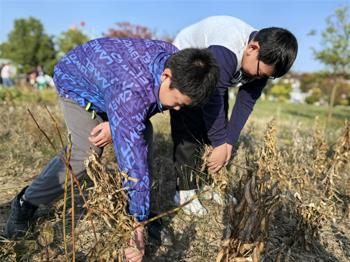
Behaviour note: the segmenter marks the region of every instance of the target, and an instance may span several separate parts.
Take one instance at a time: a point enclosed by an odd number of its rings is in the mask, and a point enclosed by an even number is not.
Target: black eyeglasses
[[[261,77],[259,68],[260,66],[260,60],[258,60],[257,65],[257,69],[256,78],[257,78],[261,79],[259,78],[275,79],[275,77],[273,76],[262,76]]]

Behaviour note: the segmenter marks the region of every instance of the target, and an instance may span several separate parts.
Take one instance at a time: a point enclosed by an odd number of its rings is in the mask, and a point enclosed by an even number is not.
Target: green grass
[[[57,103],[57,97],[56,90],[52,88],[45,89],[41,91],[30,87],[16,87],[8,88],[0,87],[0,103],[12,103],[16,104],[27,103],[34,103],[34,104],[38,103],[42,104],[53,105]]]
[[[298,123],[306,127],[313,125],[317,116],[320,122],[324,124],[326,123],[328,111],[328,107],[324,106],[319,106],[304,104],[297,104],[277,102],[259,100],[255,106],[254,110],[250,118],[254,121],[266,120],[274,117],[278,122],[287,123],[293,124]],[[342,127],[345,120],[350,120],[350,107],[338,106],[333,109],[333,116],[327,127],[334,130]],[[231,109],[234,101],[230,101]]]

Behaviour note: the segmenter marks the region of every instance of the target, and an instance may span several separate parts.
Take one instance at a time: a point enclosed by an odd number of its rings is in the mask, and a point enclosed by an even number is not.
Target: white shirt
[[[237,71],[241,66],[241,62],[245,48],[248,43],[249,37],[253,31],[257,31],[256,29],[239,19],[231,16],[211,16],[181,30],[176,37],[173,43],[178,49],[191,48],[206,48],[213,45],[223,46],[232,51],[237,56]]]
[[[4,78],[10,78],[11,76],[11,69],[9,65],[6,65],[2,68],[1,73],[1,77]]]

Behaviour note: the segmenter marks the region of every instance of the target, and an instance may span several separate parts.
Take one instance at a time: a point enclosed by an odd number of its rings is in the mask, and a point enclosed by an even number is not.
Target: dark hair
[[[187,48],[176,53],[169,57],[165,64],[165,68],[169,68],[171,70],[172,76],[171,88],[176,88],[183,94],[191,98],[192,102],[191,106],[202,105],[206,102],[216,86],[219,75],[219,70],[214,58],[207,49]]]
[[[293,64],[296,58],[298,49],[298,45],[297,40],[293,34],[286,29],[274,27],[266,28],[260,30],[255,36],[253,40],[259,42],[260,48],[259,52],[258,59],[265,63],[274,67],[273,77],[280,77],[287,73]]]

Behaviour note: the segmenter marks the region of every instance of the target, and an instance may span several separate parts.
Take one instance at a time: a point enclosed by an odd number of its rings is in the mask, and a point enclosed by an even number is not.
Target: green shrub
[[[316,87],[315,87],[311,89],[310,95],[305,98],[305,102],[309,104],[313,104],[320,101],[320,100],[322,96],[322,92],[320,88]]]
[[[273,85],[269,93],[269,95],[273,96],[274,97],[279,101],[285,101],[289,99],[292,88],[290,84],[282,84],[278,83],[280,84]]]

